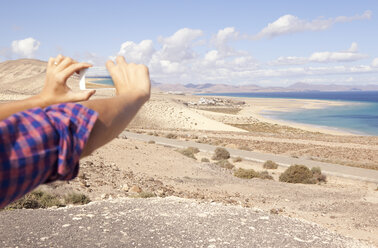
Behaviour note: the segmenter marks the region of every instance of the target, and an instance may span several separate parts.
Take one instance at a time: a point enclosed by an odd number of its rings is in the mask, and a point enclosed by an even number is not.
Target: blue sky
[[[119,54],[124,55],[128,61],[147,64],[150,68],[152,78],[156,81],[170,83],[209,83],[254,84],[265,86],[284,86],[299,82],[305,82],[313,84],[378,84],[378,1],[267,1],[87,1],[12,1],[2,1],[0,16],[0,61],[25,57],[45,60],[59,53],[99,65]]]

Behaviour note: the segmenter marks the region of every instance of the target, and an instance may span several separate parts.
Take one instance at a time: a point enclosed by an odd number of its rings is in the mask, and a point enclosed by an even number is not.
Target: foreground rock
[[[361,242],[333,233],[314,224],[277,215],[270,215],[256,209],[244,208],[236,206],[226,206],[219,204],[201,203],[191,200],[173,197],[163,198],[136,199],[124,198],[108,201],[94,202],[84,206],[59,209],[0,211],[0,219],[1,247],[8,247],[151,247],[369,247]]]

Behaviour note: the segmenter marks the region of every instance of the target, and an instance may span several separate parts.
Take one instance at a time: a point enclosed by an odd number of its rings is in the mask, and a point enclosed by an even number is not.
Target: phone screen
[[[115,88],[114,83],[106,68],[104,67],[90,67],[90,68],[80,71],[80,89],[94,89],[111,88]]]

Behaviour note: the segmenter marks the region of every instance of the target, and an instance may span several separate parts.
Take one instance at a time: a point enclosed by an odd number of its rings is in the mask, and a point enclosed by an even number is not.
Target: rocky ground
[[[256,209],[212,203],[201,203],[191,200],[173,197],[163,198],[135,199],[123,198],[91,203],[85,206],[43,210],[20,210],[3,212],[0,224],[1,235],[0,246],[5,247],[130,247],[206,247],[210,248],[221,247],[321,247],[327,248],[340,247],[359,248],[372,247],[365,243],[348,238],[325,229],[318,225],[283,216],[271,215]],[[28,219],[34,225],[24,225],[24,219]]]
[[[45,190],[65,193],[69,191],[81,192],[90,196],[94,200],[114,199],[121,197],[162,197],[173,196],[196,199],[205,202],[217,202],[229,205],[238,205],[246,207],[256,207],[270,213],[303,219],[317,223],[333,231],[359,239],[367,240],[377,244],[378,222],[374,217],[378,209],[377,185],[373,183],[368,183],[332,177],[328,177],[328,183],[317,185],[291,184],[278,182],[278,177],[285,168],[279,168],[275,170],[268,170],[275,180],[249,179],[242,179],[234,177],[231,170],[221,168],[211,160],[212,154],[200,153],[196,154],[197,160],[184,156],[172,148],[145,142],[127,139],[120,137],[90,156],[82,160],[80,176],[69,183],[61,182],[41,187]],[[249,161],[234,162],[235,166],[243,168],[252,168],[258,171],[263,171],[262,164]],[[199,162],[203,158],[209,158],[209,163]]]

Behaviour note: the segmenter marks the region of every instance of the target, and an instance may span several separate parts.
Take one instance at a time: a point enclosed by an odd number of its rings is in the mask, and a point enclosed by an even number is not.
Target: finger
[[[114,62],[112,60],[108,60],[106,63],[106,67],[110,74],[112,74],[114,72],[115,66]]]
[[[93,65],[86,63],[75,63],[70,65],[61,72],[62,73],[65,80],[67,80],[70,76],[76,72],[77,72],[83,69],[91,67]]]
[[[50,57],[48,61],[48,67],[50,67],[54,65],[55,61],[56,60],[52,57]]]
[[[60,71],[62,71],[69,66],[74,63],[74,60],[73,59],[69,57],[65,57],[57,66],[57,70]]]
[[[59,54],[55,59],[55,64],[57,65],[61,63],[61,62],[65,57],[63,55]]]
[[[117,64],[121,64],[125,63],[126,65],[126,61],[124,57],[122,56],[117,56],[116,59]]]

